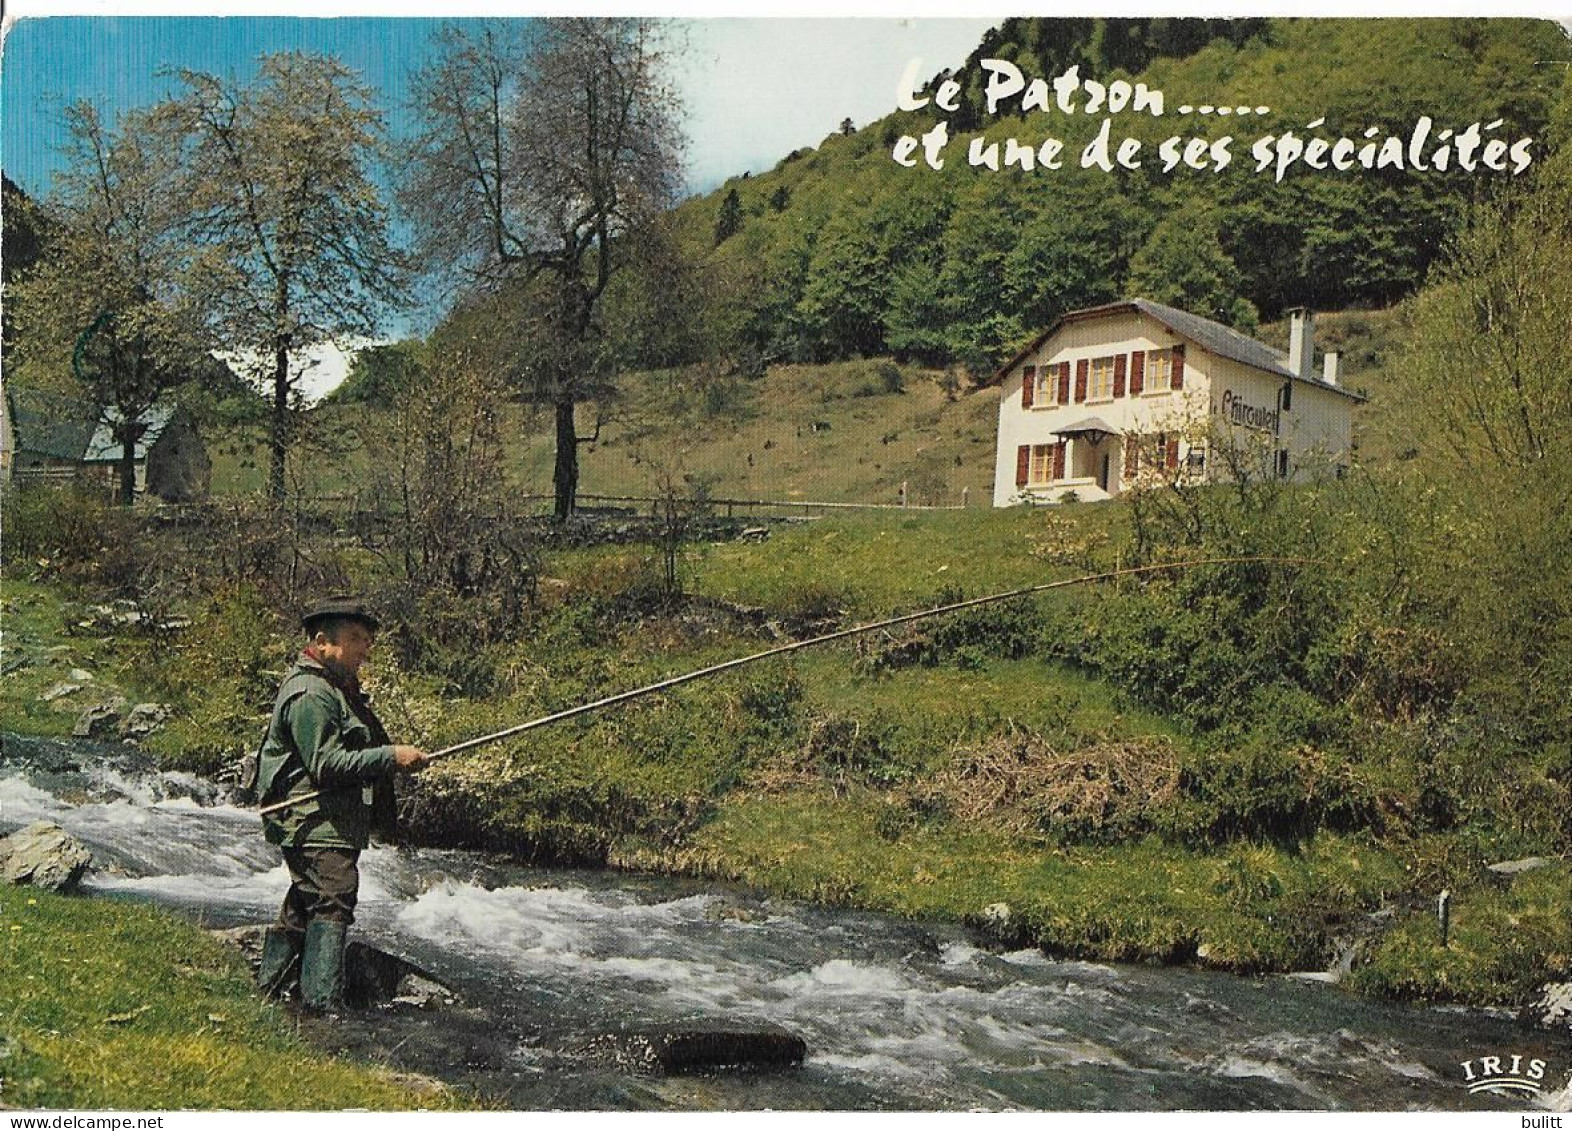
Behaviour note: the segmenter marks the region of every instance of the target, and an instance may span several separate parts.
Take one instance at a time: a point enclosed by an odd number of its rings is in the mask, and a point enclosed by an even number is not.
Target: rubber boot
[[[348,928],[347,924],[314,918],[309,923],[305,933],[301,975],[302,1003],[309,1010],[322,1013],[335,1012],[342,1008],[344,992],[344,957]]]
[[[284,998],[299,985],[301,959],[304,942],[302,933],[275,926],[265,930],[260,963],[257,973],[257,983],[264,996],[271,999]]]

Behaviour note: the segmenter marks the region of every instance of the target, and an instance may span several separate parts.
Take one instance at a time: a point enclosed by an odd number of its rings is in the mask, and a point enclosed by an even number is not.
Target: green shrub
[[[860,718],[838,714],[830,714],[815,719],[810,725],[805,747],[807,761],[821,776],[833,782],[855,780],[883,788],[897,784],[909,778],[914,770],[909,751],[889,722],[878,717]]]
[[[798,736],[802,722],[801,709],[803,686],[794,669],[787,666],[783,671],[755,675],[745,681],[737,692],[739,704],[749,717],[747,731],[757,742],[786,742]]]
[[[846,591],[836,586],[809,580],[791,584],[774,604],[783,622],[790,626],[807,627],[822,626],[839,620],[850,603]]]
[[[878,674],[917,664],[932,666],[948,662],[968,671],[981,671],[990,659],[1021,660],[1039,651],[1044,620],[1036,604],[1019,600],[986,605],[953,613],[923,623],[924,627],[909,629],[903,637],[863,644],[859,658],[859,668],[870,674]],[[933,607],[961,603],[966,597],[959,589],[942,590],[932,601]]]
[[[111,545],[125,540],[134,519],[121,508],[110,507],[102,492],[80,485],[59,487],[29,485],[9,487],[3,494],[4,561],[10,566],[49,566],[59,569],[93,564]]]
[[[1348,830],[1369,827],[1378,817],[1374,793],[1346,757],[1311,746],[1284,748],[1256,740],[1241,748],[1203,749],[1190,756],[1181,770],[1178,794],[1155,819],[1169,837],[1186,844],[1215,845],[1243,838],[1292,842],[1310,835],[1319,829]]]

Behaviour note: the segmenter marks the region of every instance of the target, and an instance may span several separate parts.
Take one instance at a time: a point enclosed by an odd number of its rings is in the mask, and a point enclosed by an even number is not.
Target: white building
[[[1338,354],[1327,354],[1320,374],[1313,370],[1313,315],[1299,308],[1291,312],[1290,349],[1285,353],[1216,322],[1148,300],[1135,299],[1066,314],[996,372],[1002,388],[993,505],[1060,501],[1070,492],[1081,501],[1107,500],[1133,484],[1141,474],[1199,478],[1217,475],[1226,462],[1246,457],[1263,461],[1267,473],[1291,478],[1318,466],[1347,467],[1352,455],[1352,408],[1365,398],[1339,385]]]

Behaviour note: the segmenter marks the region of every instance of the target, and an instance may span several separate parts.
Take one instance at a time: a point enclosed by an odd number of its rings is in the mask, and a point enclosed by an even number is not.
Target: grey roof
[[[36,454],[62,460],[81,460],[93,433],[96,413],[90,404],[71,397],[35,389],[12,387],[5,392],[10,402],[12,424],[17,451]]]
[[[66,395],[36,389],[8,388],[5,393],[10,402],[12,426],[17,450],[64,461],[109,462],[119,461],[122,446],[112,438],[111,423],[119,421],[119,412],[112,407],[98,412],[88,402]],[[145,428],[135,447],[135,460],[142,461],[178,411],[172,403],[164,402],[151,408],[141,416]]]
[[[1338,385],[1330,384],[1316,376],[1305,377],[1295,373],[1288,367],[1288,354],[1215,321],[1141,297],[1065,314],[1002,367],[996,376],[1001,378],[1022,359],[1037,348],[1063,324],[1132,309],[1145,314],[1162,323],[1177,335],[1193,342],[1212,353],[1284,378],[1290,378],[1362,401],[1366,399],[1363,395]]]
[[[113,438],[111,425],[120,421],[119,411],[111,407],[105,410],[82,457],[87,462],[109,461],[116,462],[121,458],[123,446]],[[145,460],[149,450],[157,441],[174,416],[175,408],[170,402],[155,405],[140,416],[144,428],[134,447],[134,460]]]
[[[1130,304],[1166,325],[1177,334],[1195,342],[1210,352],[1277,375],[1290,378],[1300,376],[1288,368],[1288,353],[1276,349],[1215,321],[1149,300],[1136,298]]]
[[[1098,417],[1088,417],[1069,426],[1052,430],[1054,435],[1071,435],[1095,431],[1114,435],[1118,431]]]

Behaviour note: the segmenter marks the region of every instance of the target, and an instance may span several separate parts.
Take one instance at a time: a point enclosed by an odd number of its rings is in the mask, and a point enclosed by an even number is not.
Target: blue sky
[[[175,66],[247,80],[261,55],[291,49],[334,55],[358,72],[376,92],[392,137],[404,136],[415,126],[406,108],[410,75],[427,59],[437,20],[419,18],[254,16],[240,17],[46,15],[10,22],[0,58],[0,165],[26,192],[46,195],[65,140],[62,106],[86,98],[110,118],[125,110],[152,104],[179,84],[159,72]],[[739,172],[767,170],[793,149],[817,144],[849,116],[860,126],[887,113],[896,103],[896,86],[911,58],[921,57],[923,75],[961,63],[993,21],[984,19],[741,19],[684,20],[686,47],[673,74],[687,109],[689,189],[702,193]],[[322,359],[316,381],[325,390],[341,379],[344,359],[336,354]],[[383,331],[396,337],[423,329],[422,321],[404,312],[388,319]]]
[[[422,58],[430,25],[423,21],[362,19],[124,18],[57,16],[19,20],[8,32],[0,59],[0,115],[3,119],[0,154],[7,174],[31,194],[45,191],[63,136],[61,106],[85,98],[110,115],[153,103],[177,84],[156,74],[167,65],[248,78],[259,55],[293,48],[339,56],[382,93],[384,109],[393,112],[407,92],[407,70]]]
[[[46,192],[62,138],[61,106],[86,97],[110,114],[155,101],[174,85],[158,71],[172,65],[246,79],[259,55],[289,48],[331,54],[357,70],[377,92],[394,137],[407,131],[408,75],[426,59],[435,20],[407,18],[61,16],[23,18],[10,25],[0,60],[0,164],[30,194]],[[961,63],[992,20],[970,19],[702,19],[686,21],[688,48],[674,74],[688,107],[689,188],[704,192],[732,174],[769,168],[791,149],[816,144],[848,116],[861,125],[893,109],[896,85],[910,57],[923,57],[923,74]]]
[[[293,48],[334,54],[361,73],[378,90],[394,136],[403,133],[408,76],[426,56],[433,19],[358,15],[372,5],[385,12],[387,0],[15,0],[7,5],[7,33],[0,58],[0,165],[29,192],[44,192],[60,138],[60,106],[85,96],[109,112],[154,101],[170,84],[155,76],[160,66],[175,65],[245,77],[261,53]],[[706,18],[714,0],[665,0],[660,11],[686,2],[689,47],[677,77],[688,107],[690,189],[705,192],[730,175],[769,168],[788,151],[818,142],[848,116],[861,126],[893,108],[896,84],[911,57],[923,58],[922,75],[959,64],[998,16],[952,18],[955,0],[773,0],[770,18]],[[1049,12],[1040,1],[1010,4],[1010,9],[1054,15],[1131,14],[1241,15],[1278,11],[1300,15],[1371,14],[1352,0],[1313,0],[1309,6],[1278,0],[1212,0],[1206,6],[1180,0],[1059,0]],[[1394,0],[1382,6],[1384,15],[1476,15],[1477,0]],[[310,18],[296,15],[196,16],[53,15],[66,8],[79,12],[233,10],[241,3],[258,12],[311,12]],[[445,0],[439,10],[456,16],[475,15],[495,6],[494,0]],[[531,0],[535,11],[587,10],[610,0]],[[1565,17],[1567,0],[1522,0],[1523,13]],[[877,13],[881,10],[926,13],[920,18],[846,18],[842,13]],[[650,11],[650,0],[618,0],[616,11]],[[781,18],[797,11],[821,18]]]

